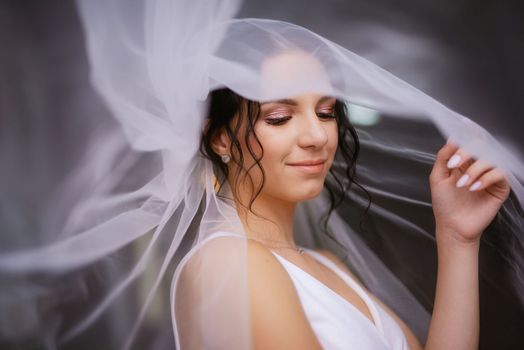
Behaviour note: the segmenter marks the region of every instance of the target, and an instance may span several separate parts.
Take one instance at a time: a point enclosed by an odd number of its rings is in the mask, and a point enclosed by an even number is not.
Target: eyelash
[[[268,118],[264,121],[268,124],[271,125],[281,125],[291,119],[291,116],[284,116],[286,117],[276,118]]]
[[[332,113],[317,113],[317,117],[318,116],[323,119],[335,119],[336,117],[336,116],[334,112],[330,112]]]
[[[267,124],[276,126],[284,124],[286,122],[291,119],[291,116],[284,116],[286,117],[278,118],[267,118],[265,121]],[[317,113],[317,116],[322,119],[327,120],[335,119],[336,117],[334,113],[334,112],[330,113]]]

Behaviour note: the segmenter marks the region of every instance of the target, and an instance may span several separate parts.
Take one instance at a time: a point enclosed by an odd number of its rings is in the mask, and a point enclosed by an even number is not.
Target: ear
[[[219,155],[231,155],[230,152],[230,147],[231,141],[224,128],[222,128],[214,135],[211,141],[211,146],[215,153]]]

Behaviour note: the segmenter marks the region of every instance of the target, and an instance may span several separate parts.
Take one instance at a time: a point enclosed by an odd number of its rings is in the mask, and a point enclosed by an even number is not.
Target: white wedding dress
[[[276,253],[272,252],[287,271],[293,282],[306,315],[319,341],[324,349],[331,350],[345,349],[378,350],[382,349],[401,350],[409,349],[406,339],[401,329],[394,319],[379,305],[375,303],[352,277],[343,271],[331,261],[322,255],[310,249],[304,248],[308,253],[321,263],[332,270],[360,296],[366,304],[373,318],[373,323],[350,303],[317,279],[297,266]]]
[[[381,306],[376,303],[356,281],[327,258],[311,249],[302,247],[308,254],[333,271],[357,293],[365,303],[372,315],[373,323],[348,301],[311,275],[273,251],[271,251],[287,272],[292,280],[295,287],[302,306],[319,342],[325,350],[353,349],[366,350],[409,350],[404,333],[396,322]],[[227,232],[216,232],[192,248],[190,252],[184,256],[174,276],[174,285],[177,285],[185,266],[190,260],[199,261],[199,252],[204,251],[215,242],[214,248],[219,259],[228,260],[220,249],[231,243],[231,239],[238,239],[239,235]],[[173,317],[177,349],[181,348],[179,341],[180,333],[179,325]],[[177,297],[176,288],[172,297]]]

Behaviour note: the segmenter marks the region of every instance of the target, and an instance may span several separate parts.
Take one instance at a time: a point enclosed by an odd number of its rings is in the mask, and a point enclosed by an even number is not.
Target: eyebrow
[[[299,103],[295,100],[291,99],[280,99],[282,100],[277,100],[264,102],[260,104],[261,106],[267,104],[284,104],[288,105],[297,106],[298,104]],[[334,97],[328,96],[322,96],[317,103],[318,104],[330,99],[334,99]]]
[[[282,100],[277,100],[264,102],[260,104],[261,106],[267,104],[283,104],[295,106],[299,104],[298,103],[296,100],[290,99],[280,99]]]

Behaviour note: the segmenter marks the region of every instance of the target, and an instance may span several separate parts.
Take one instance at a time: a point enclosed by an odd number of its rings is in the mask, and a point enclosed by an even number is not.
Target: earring
[[[231,157],[229,155],[225,154],[223,155],[221,155],[221,159],[223,163],[227,164],[231,159]]]

